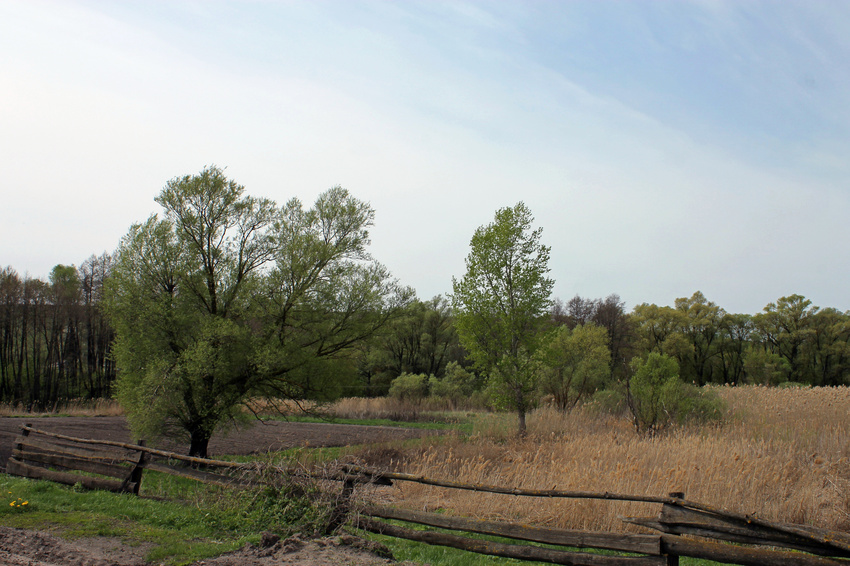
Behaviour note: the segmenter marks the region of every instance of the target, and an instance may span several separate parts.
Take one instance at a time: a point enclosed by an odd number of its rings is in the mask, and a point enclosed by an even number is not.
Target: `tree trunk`
[[[517,410],[518,418],[518,438],[525,438],[527,434],[526,423],[526,412],[523,406]]]
[[[189,456],[193,457],[204,458],[208,458],[208,446],[211,435],[205,431],[202,427],[196,427],[191,431]]]

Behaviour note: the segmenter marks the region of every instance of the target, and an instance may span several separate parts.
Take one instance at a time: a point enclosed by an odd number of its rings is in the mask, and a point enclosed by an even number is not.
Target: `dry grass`
[[[124,414],[123,409],[117,401],[109,399],[96,399],[92,400],[72,400],[66,403],[58,405],[50,410],[39,412],[31,412],[23,404],[0,404],[0,416],[4,417],[25,416],[52,416],[59,415],[82,416],[120,416]]]
[[[459,418],[466,418],[469,412],[446,399],[429,398],[416,402],[386,397],[382,398],[347,398],[341,399],[326,407],[326,412],[334,417],[350,419],[386,419],[405,422],[417,421],[422,422],[437,420],[450,420],[454,417]]]
[[[529,437],[521,441],[510,437],[515,422],[507,415],[484,418],[471,439],[457,438],[407,451],[399,467],[411,473],[468,482],[527,488],[593,491],[645,495],[664,495],[675,490],[685,492],[686,498],[737,511],[755,513],[764,518],[844,530],[850,529],[850,421],[850,388],[773,389],[744,387],[718,389],[730,408],[730,418],[722,425],[680,428],[656,439],[637,436],[628,420],[602,416],[582,408],[565,417],[551,410],[541,410],[529,415]],[[482,518],[501,518],[559,527],[617,531],[626,528],[617,516],[651,516],[659,510],[654,505],[578,500],[545,500],[447,490],[407,483],[396,488],[395,498],[406,506],[422,509],[449,508],[455,513]]]

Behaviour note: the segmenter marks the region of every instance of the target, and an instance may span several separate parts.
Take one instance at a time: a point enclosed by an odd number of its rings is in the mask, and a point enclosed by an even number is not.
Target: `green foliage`
[[[628,391],[629,397],[629,406],[633,416],[635,426],[638,432],[652,433],[670,422],[673,418],[675,406],[678,404],[680,387],[683,385],[678,376],[678,365],[676,360],[664,354],[651,352],[646,359],[639,358],[633,359],[632,366],[634,374],[629,381]]]
[[[540,399],[540,391],[539,376],[541,375],[540,364],[536,359],[522,351],[514,356],[505,356],[490,371],[486,379],[484,390],[494,407],[500,410],[513,411],[518,414],[518,436],[524,436],[526,432],[525,416],[528,411],[537,407]]]
[[[408,302],[413,292],[398,285],[383,266],[373,261],[366,252],[374,211],[338,186],[320,195],[312,209],[305,210],[296,198],[279,209],[272,201],[245,196],[243,187],[226,178],[220,168],[208,167],[199,174],[170,180],[157,199],[166,212],[164,220],[154,216],[132,227],[121,243],[107,292],[107,306],[117,334],[113,355],[120,369],[117,393],[135,433],[146,437],[182,435],[190,441],[190,455],[204,456],[212,433],[241,416],[240,406],[249,398],[327,398],[336,393],[355,345],[372,336]]]
[[[542,392],[552,395],[557,409],[562,412],[566,412],[575,406],[583,396],[591,394],[603,385],[610,372],[610,363],[611,357],[608,345],[608,333],[604,327],[590,323],[578,326],[571,330],[566,326],[562,326],[553,331],[538,353],[538,358],[542,365]]]
[[[539,345],[545,323],[545,314],[549,306],[553,280],[547,277],[550,248],[540,243],[541,229],[532,230],[532,214],[525,204],[519,203],[512,208],[504,208],[497,211],[493,222],[476,230],[470,244],[470,252],[466,259],[466,273],[461,280],[453,279],[452,303],[458,335],[470,358],[480,370],[489,375],[488,388],[494,395],[495,403],[511,408],[519,416],[519,434],[525,434],[525,414],[536,400],[538,375],[532,358]]]
[[[725,409],[719,398],[713,393],[682,382],[678,375],[678,365],[675,359],[664,354],[653,352],[645,358],[635,358],[632,363],[634,374],[628,382],[628,404],[638,433],[653,434],[673,423],[682,423],[689,420],[701,421],[719,419],[724,413]]]
[[[218,488],[171,477],[160,484],[156,499],[99,491],[78,490],[52,483],[0,475],[0,493],[6,493],[12,505],[0,505],[0,523],[9,526],[34,529],[57,527],[65,537],[119,536],[126,544],[153,543],[153,548],[146,560],[160,564],[187,564],[239,548],[249,542],[257,542],[261,532],[270,531],[284,537],[297,533],[309,535],[324,534],[338,493],[334,490],[321,491],[317,482],[274,475],[267,486],[248,490]],[[143,483],[143,495],[148,491]]]
[[[403,373],[426,374],[442,378],[448,363],[460,361],[463,356],[459,343],[457,333],[452,323],[451,309],[446,299],[438,295],[429,301],[413,301],[396,320],[391,322],[362,352],[359,360],[363,377],[373,389],[387,376],[391,379]]]
[[[389,392],[390,396],[397,399],[414,403],[421,402],[424,398],[428,396],[429,376],[422,374],[418,374],[401,373],[392,383]]]
[[[762,385],[779,385],[788,381],[792,368],[790,362],[784,357],[776,353],[760,347],[750,347],[747,352],[744,361],[744,365],[747,375],[747,380],[749,383]]]
[[[629,412],[629,406],[626,392],[614,384],[611,387],[595,392],[587,405],[592,409],[600,413],[621,416]]]
[[[456,405],[460,405],[474,397],[482,384],[475,374],[464,369],[456,362],[449,362],[446,368],[444,378],[438,378],[432,375],[429,381],[429,391],[432,396],[442,398],[450,401]]]

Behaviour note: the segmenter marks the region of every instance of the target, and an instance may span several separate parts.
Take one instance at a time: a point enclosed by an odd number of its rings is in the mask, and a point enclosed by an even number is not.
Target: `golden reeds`
[[[117,401],[110,399],[74,399],[57,405],[48,409],[40,410],[30,410],[22,404],[0,404],[0,416],[4,417],[25,416],[31,416],[35,417],[42,416],[59,415],[82,416],[120,416],[124,414],[123,409]]]
[[[459,481],[512,487],[609,492],[640,495],[662,495],[679,490],[689,499],[774,520],[815,525],[842,530],[850,529],[850,433],[850,388],[771,389],[756,387],[737,387],[717,390],[730,407],[730,418],[723,424],[683,427],[655,437],[637,436],[627,419],[603,416],[583,408],[566,415],[544,408],[529,416],[529,436],[521,441],[507,435],[508,428],[492,418],[471,438],[456,438],[408,451],[398,467],[410,473]],[[624,530],[627,526],[617,517],[656,515],[658,506],[601,501],[536,499],[449,490],[412,484],[396,487],[395,499],[405,506],[422,509],[447,508],[458,514],[483,518],[502,518],[552,526],[598,530]]]

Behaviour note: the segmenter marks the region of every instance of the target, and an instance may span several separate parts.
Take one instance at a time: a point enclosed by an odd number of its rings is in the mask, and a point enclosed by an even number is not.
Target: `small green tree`
[[[672,420],[675,408],[671,405],[676,402],[678,391],[682,383],[678,376],[678,365],[675,359],[666,355],[655,352],[650,352],[645,359],[636,357],[632,362],[633,375],[629,381],[628,392],[628,402],[636,429],[642,433],[653,433],[667,424]]]
[[[539,359],[542,365],[542,388],[544,392],[552,395],[556,408],[565,413],[574,407],[583,396],[591,394],[603,385],[604,380],[610,373],[610,351],[608,345],[608,333],[606,329],[593,323],[577,326],[571,330],[566,326],[560,326],[554,331],[539,351]]]
[[[672,423],[693,420],[701,421],[718,419],[724,414],[724,404],[712,393],[682,382],[678,374],[679,368],[675,358],[652,351],[646,358],[634,358],[631,365],[634,374],[628,382],[627,393],[627,400],[637,432],[645,434],[654,434]]]
[[[403,373],[393,380],[389,390],[389,395],[394,398],[399,400],[411,402],[417,404],[427,397],[429,392],[429,376],[424,374]]]
[[[542,336],[554,281],[547,277],[550,248],[540,242],[541,228],[532,230],[533,217],[527,206],[521,202],[514,206],[497,210],[493,222],[476,230],[470,244],[470,252],[466,259],[466,273],[461,280],[453,279],[452,301],[458,335],[462,344],[477,367],[489,376],[488,390],[492,392],[495,402],[516,412],[518,416],[518,431],[521,436],[526,433],[526,413],[537,400],[538,387],[535,354]]]
[[[458,405],[464,402],[469,402],[480,386],[478,378],[472,373],[464,369],[456,362],[449,362],[446,367],[444,376],[441,378],[433,376],[429,379],[429,391],[432,396],[446,399]]]

